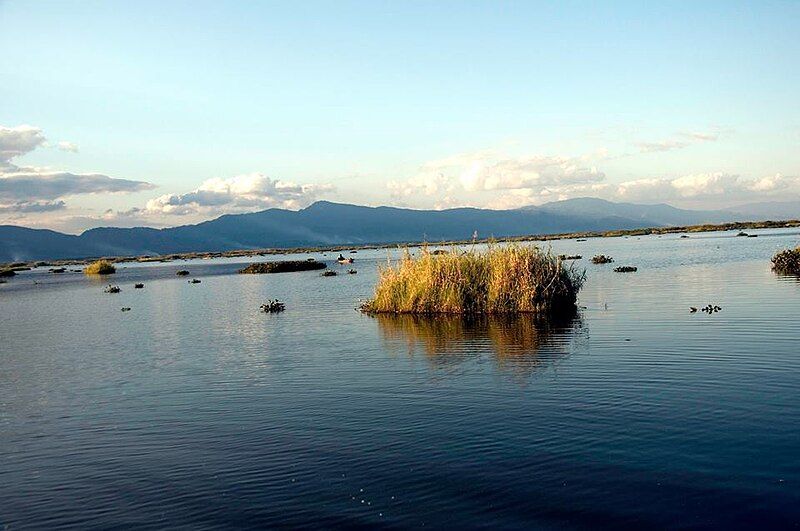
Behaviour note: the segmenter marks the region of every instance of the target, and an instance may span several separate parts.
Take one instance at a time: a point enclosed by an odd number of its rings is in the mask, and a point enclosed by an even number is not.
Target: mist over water
[[[715,527],[799,525],[800,516],[800,280],[771,273],[768,261],[775,251],[800,244],[797,231],[757,231],[759,238],[737,238],[732,233],[553,241],[553,252],[583,255],[576,265],[588,271],[576,316],[547,322],[530,316],[479,318],[363,315],[354,309],[372,293],[378,267],[397,251],[359,251],[352,266],[333,263],[337,253],[313,254],[341,274],[325,279],[316,272],[257,275],[235,275],[247,259],[125,265],[112,277],[97,280],[78,273],[23,272],[0,287],[0,523],[11,527],[220,526],[416,527],[569,528],[590,526]],[[257,311],[262,302],[276,298],[286,303],[286,312],[269,315]],[[614,264],[592,265],[588,259],[600,253],[615,257]],[[719,314],[688,313],[709,303],[723,307]],[[617,265],[637,265],[637,273],[613,273]],[[102,293],[109,281],[123,289],[119,294]],[[174,274],[187,268],[200,285]],[[305,259],[308,254],[264,259]]]

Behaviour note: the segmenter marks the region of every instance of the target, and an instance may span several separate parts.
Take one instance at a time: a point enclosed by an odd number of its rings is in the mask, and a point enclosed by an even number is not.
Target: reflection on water
[[[533,314],[475,316],[443,315],[380,314],[375,316],[386,348],[393,353],[403,349],[410,357],[420,348],[432,365],[439,367],[452,366],[487,354],[491,356],[498,368],[516,377],[527,377],[537,370],[554,362],[568,353],[575,331],[581,328],[581,321],[577,311],[567,315],[544,317]]]

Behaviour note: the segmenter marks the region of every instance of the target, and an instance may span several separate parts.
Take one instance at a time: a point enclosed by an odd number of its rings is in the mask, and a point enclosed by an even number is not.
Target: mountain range
[[[495,210],[472,208],[459,208],[444,210],[419,210],[390,207],[370,207],[319,201],[300,211],[272,209],[252,213],[228,215],[197,224],[166,228],[93,228],[77,236],[54,231],[7,225],[0,226],[0,262],[124,255],[156,255],[174,253],[263,248],[284,248],[308,246],[454,240],[470,239],[476,230],[480,237],[502,237],[523,235],[689,225],[735,221],[800,218],[800,203],[758,203],[727,210],[704,211],[681,209],[664,204],[617,203],[594,198],[578,198],[511,210]]]

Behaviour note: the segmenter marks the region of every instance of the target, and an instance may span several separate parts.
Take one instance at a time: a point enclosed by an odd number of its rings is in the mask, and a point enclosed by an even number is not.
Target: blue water
[[[776,250],[800,244],[797,231],[758,231],[759,238],[736,238],[730,233],[552,242],[554,252],[584,255],[575,265],[588,271],[576,317],[547,323],[527,317],[499,319],[368,317],[353,309],[372,292],[378,266],[396,251],[359,251],[352,266],[329,265],[341,272],[355,266],[359,274],[323,278],[316,272],[269,275],[235,275],[246,259],[126,265],[104,282],[76,273],[24,272],[0,287],[0,523],[8,528],[245,527],[619,528],[623,526],[676,528],[797,527],[800,518],[800,280],[771,273],[768,260]],[[269,298],[280,298],[288,308],[283,314],[265,315],[257,307]],[[598,252],[614,256],[615,264],[593,266],[587,259]],[[711,303],[724,308],[713,315],[688,310]],[[615,265],[638,265],[636,274],[613,273]],[[123,289],[119,294],[102,293],[109,280]],[[200,285],[174,274],[187,268]]]

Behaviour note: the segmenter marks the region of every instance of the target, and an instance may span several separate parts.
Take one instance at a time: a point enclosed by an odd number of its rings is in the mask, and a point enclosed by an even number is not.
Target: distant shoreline
[[[611,238],[615,237],[686,233],[720,232],[734,230],[782,228],[800,227],[800,220],[787,220],[783,221],[759,221],[660,227],[621,230],[589,231],[535,235],[529,235],[460,240],[401,242],[362,244],[255,249],[245,249],[229,251],[204,251],[155,255],[96,256],[79,259],[62,259],[15,262],[0,264],[0,268],[57,266],[83,264],[102,258],[116,263],[125,262],[170,262],[176,260],[202,259],[311,253],[341,252],[355,250],[384,249],[398,247],[416,247],[424,245],[440,247],[474,244],[485,244],[491,242],[523,242],[594,238]]]

